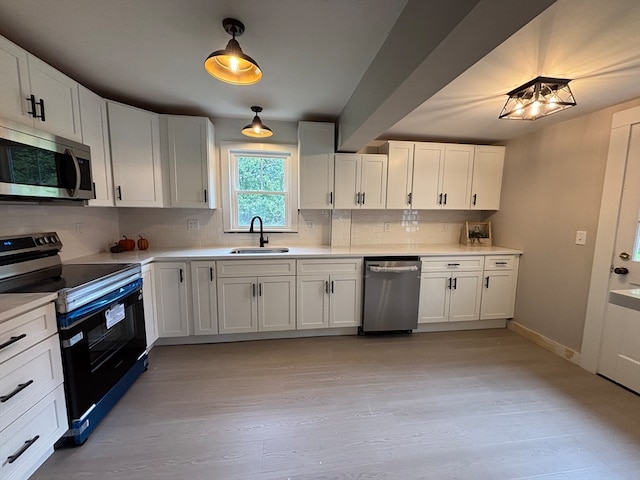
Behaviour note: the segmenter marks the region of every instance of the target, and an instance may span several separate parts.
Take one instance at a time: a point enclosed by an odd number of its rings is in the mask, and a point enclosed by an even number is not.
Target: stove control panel
[[[42,251],[49,251],[53,250],[58,251],[62,248],[62,244],[56,232],[39,233],[7,237],[0,237],[0,257],[24,253]]]

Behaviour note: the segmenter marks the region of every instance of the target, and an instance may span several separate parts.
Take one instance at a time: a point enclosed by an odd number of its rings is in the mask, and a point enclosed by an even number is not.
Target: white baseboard
[[[537,345],[579,366],[580,366],[580,353],[555,341],[548,338],[512,320],[508,320],[507,325],[508,329],[531,341]]]

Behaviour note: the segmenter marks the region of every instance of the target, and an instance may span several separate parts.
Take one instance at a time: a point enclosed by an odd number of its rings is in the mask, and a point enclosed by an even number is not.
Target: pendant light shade
[[[205,70],[214,77],[224,82],[236,85],[250,85],[259,82],[262,77],[262,72],[255,60],[243,53],[241,48],[235,37],[242,35],[245,29],[244,25],[240,21],[231,18],[223,19],[223,27],[228,34],[232,35],[232,39],[228,43],[225,49],[215,51],[208,56],[204,63]]]
[[[577,105],[568,84],[572,80],[544,77],[538,77],[508,93],[509,98],[506,103],[499,117],[500,118],[528,120],[532,120],[558,112],[565,109]]]
[[[252,106],[251,109],[255,114],[254,118],[250,124],[245,126],[242,130],[242,134],[246,136],[257,138],[266,138],[272,136],[273,134],[272,130],[268,127],[263,124],[258,114],[263,110],[262,107],[256,106]]]

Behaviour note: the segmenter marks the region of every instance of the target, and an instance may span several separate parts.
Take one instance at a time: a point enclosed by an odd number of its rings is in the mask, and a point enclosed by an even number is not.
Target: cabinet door
[[[387,174],[387,155],[372,154],[370,155],[362,155],[361,180],[361,193],[362,191],[361,206],[362,209],[384,209],[386,202]]]
[[[465,210],[469,210],[469,204],[474,154],[474,145],[461,145],[447,144],[445,147],[445,153],[444,170],[441,191],[443,195],[442,208],[448,209]]]
[[[167,120],[167,138],[170,185],[170,207],[199,208],[214,208],[215,193],[213,189],[213,159],[214,149],[213,126],[209,120],[203,117],[169,116]]]
[[[482,288],[482,272],[457,272],[452,274],[452,282],[450,294],[449,321],[461,321],[478,320],[480,312],[480,303]]]
[[[421,274],[418,323],[431,323],[444,322],[448,321],[449,315],[449,307],[450,293],[449,284],[451,277],[450,272],[429,272]]]
[[[158,331],[159,337],[180,337],[189,335],[189,312],[187,300],[187,276],[186,263],[180,262],[162,262],[154,265],[156,285]]]
[[[297,329],[327,328],[329,325],[329,277],[325,275],[306,275],[297,277],[297,286],[296,290],[297,300]]]
[[[295,276],[275,276],[273,277],[262,277],[258,278],[258,316],[259,320],[258,331],[269,331],[294,330],[296,325],[295,318]]]
[[[258,319],[257,302],[257,278],[253,277],[246,277],[238,278],[233,277],[229,278],[218,278],[217,287],[218,313],[218,319],[219,333],[238,333],[257,332],[258,328],[257,317]]]
[[[470,210],[498,210],[500,203],[505,147],[497,146],[476,146],[475,151],[472,181]]]
[[[329,280],[330,304],[329,327],[344,327],[357,326],[361,325],[361,277],[350,275],[330,275]]]
[[[410,199],[410,194],[412,191],[413,173],[414,157],[414,143],[410,142],[388,142],[387,155],[388,153],[388,176],[387,181],[386,204],[386,209],[402,209],[411,208]]]
[[[124,105],[107,101],[108,111],[111,149],[116,206],[145,207],[162,207],[162,183],[159,147],[159,116],[153,113]]]
[[[145,326],[147,346],[149,348],[153,345],[158,338],[158,331],[156,309],[156,299],[154,270],[153,265],[146,265],[142,267],[143,287],[143,305],[145,320]]]
[[[491,319],[505,319],[512,318],[514,313],[515,291],[515,282],[516,278],[513,269],[506,271],[495,271],[485,272],[483,282],[480,316],[480,320]]]
[[[360,181],[361,175],[361,160],[360,155],[354,154],[335,154],[335,203],[334,207],[337,209],[355,209],[360,207],[359,201],[361,185]]]
[[[417,209],[440,209],[439,196],[441,192],[440,187],[444,171],[444,155],[445,145],[436,143],[416,143],[414,149],[413,175],[412,192],[412,208]]]
[[[91,147],[91,166],[96,198],[88,202],[90,206],[114,206],[111,158],[109,143],[108,122],[106,101],[83,86],[79,85],[80,117],[83,143]]]
[[[45,119],[36,119],[34,123],[35,127],[66,138],[80,142],[82,141],[77,82],[48,65],[32,55],[28,55],[29,72],[31,88],[31,93],[35,95],[37,101],[44,101]]]
[[[315,122],[298,122],[298,139],[300,174],[300,209],[333,209],[334,162],[335,140],[335,127],[333,123]]]
[[[11,42],[0,36],[0,117],[22,123],[31,126],[34,124],[33,117],[27,113],[30,108],[27,98],[31,94],[31,89],[29,79],[27,52]]]
[[[218,333],[217,298],[215,276],[215,262],[209,261],[190,262],[191,275],[193,316],[194,335],[209,335]]]

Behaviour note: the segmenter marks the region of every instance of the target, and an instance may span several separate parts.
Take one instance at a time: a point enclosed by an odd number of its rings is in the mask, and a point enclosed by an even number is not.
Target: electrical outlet
[[[384,223],[384,231],[387,232],[390,230],[390,223]]]
[[[575,244],[578,245],[586,245],[587,232],[585,231],[577,231],[576,233]]]
[[[84,233],[83,228],[83,224],[81,223],[76,223],[76,235],[79,236],[83,236]]]
[[[195,219],[191,219],[187,221],[187,230],[190,231],[195,231],[199,229],[199,220]]]

